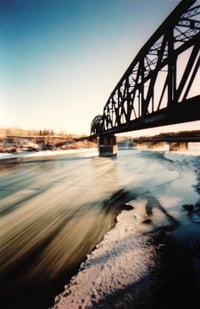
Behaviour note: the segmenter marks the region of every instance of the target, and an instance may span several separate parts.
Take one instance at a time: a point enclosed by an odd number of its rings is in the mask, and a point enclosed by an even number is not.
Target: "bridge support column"
[[[116,156],[117,154],[117,147],[116,138],[114,134],[110,134],[108,135],[100,135],[99,140],[99,156],[105,157],[109,157]]]

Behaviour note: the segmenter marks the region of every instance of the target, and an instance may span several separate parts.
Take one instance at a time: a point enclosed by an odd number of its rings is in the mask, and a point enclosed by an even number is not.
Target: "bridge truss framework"
[[[139,52],[126,71],[112,92],[103,110],[103,115],[99,115],[94,118],[91,125],[91,134],[96,135],[107,134],[111,134],[153,127],[196,120],[200,120],[200,2],[197,0],[181,1],[174,10],[161,25],[142,48]]]

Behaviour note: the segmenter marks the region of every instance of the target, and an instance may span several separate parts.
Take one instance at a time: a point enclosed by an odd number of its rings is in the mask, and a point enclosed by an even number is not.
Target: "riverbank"
[[[126,203],[117,220],[116,226],[106,234],[104,238],[88,256],[86,260],[82,263],[78,272],[65,287],[63,292],[55,298],[53,309],[102,308],[110,309],[116,308],[158,309],[195,307],[200,289],[200,170],[200,156],[189,153],[185,154],[171,153],[165,153],[165,159],[174,162],[178,168],[179,173],[174,172],[173,181],[152,188],[135,199]],[[186,172],[186,167],[190,169],[191,173]]]
[[[114,160],[98,157],[97,149],[88,149],[81,151],[75,149],[73,153],[52,151],[40,153],[27,153],[28,157],[21,157],[1,161],[1,182],[2,248],[1,266],[2,302],[4,309],[18,308],[45,309],[50,307],[66,309],[89,308],[133,308],[142,309],[195,308],[195,298],[198,293],[199,257],[199,153],[163,152],[143,149],[121,150]],[[120,212],[115,225],[116,216]]]
[[[44,158],[62,156],[67,156],[67,155],[84,153],[89,154],[94,153],[92,154],[97,155],[98,151],[99,150],[95,147],[92,147],[90,148],[71,149],[65,150],[51,150],[31,151],[22,151],[18,153],[0,153],[0,160],[5,160],[21,159],[23,160],[24,159],[39,158],[37,157]]]

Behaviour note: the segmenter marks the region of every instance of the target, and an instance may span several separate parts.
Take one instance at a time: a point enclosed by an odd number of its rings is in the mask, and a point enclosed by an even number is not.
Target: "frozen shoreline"
[[[92,148],[82,148],[78,149],[58,150],[51,150],[31,151],[24,151],[17,153],[1,153],[0,151],[0,160],[5,160],[23,158],[27,158],[48,157],[53,157],[63,155],[77,154],[85,152],[85,153],[90,154],[98,155],[98,150],[97,146]],[[191,151],[193,150],[179,151],[174,152],[172,151],[165,151],[165,149],[160,148],[160,149],[155,150],[157,149],[149,150],[151,149],[146,149],[146,151],[156,151],[160,152],[164,151],[165,153],[165,156],[170,157],[171,155],[172,159],[174,155],[178,155],[177,159],[182,160],[182,156],[191,157],[195,157],[200,155],[199,151],[198,150]]]
[[[28,158],[47,157],[53,157],[63,155],[77,154],[82,153],[84,152],[89,154],[91,153],[95,155],[97,154],[97,148],[79,148],[81,149],[77,149],[59,150],[52,150],[34,151],[25,151],[17,153],[12,154],[10,153],[0,153],[0,160],[18,159],[23,158]]]
[[[199,195],[200,183],[195,183],[195,177],[199,177],[196,182],[200,182],[200,156],[196,153],[175,153],[169,152],[164,155],[169,160],[191,165],[191,179],[185,179],[183,167],[181,178],[174,181],[173,185],[164,192],[155,191],[154,194],[146,194],[128,203],[117,218],[117,222],[114,228],[106,234],[104,238],[88,256],[86,260],[82,263],[78,272],[64,288],[63,292],[55,298],[53,309],[104,308],[110,309],[115,308],[165,308],[166,303],[172,308],[175,301],[184,308],[189,305],[186,293],[193,298],[190,303],[195,302],[196,288],[200,289],[200,241],[199,224],[200,204]],[[177,289],[175,299],[159,299],[154,296],[158,294],[165,298],[165,285],[174,282],[169,289]],[[182,182],[187,180],[188,192],[183,193],[177,202],[176,192],[180,189]],[[183,279],[179,272],[181,267],[187,268],[186,274],[192,282],[183,284]],[[182,205],[193,205],[195,211],[189,215]],[[151,205],[152,214],[147,214],[147,205]],[[162,276],[163,272],[169,278],[165,283]],[[194,214],[198,216],[196,222],[192,220]],[[196,278],[191,277],[194,270]],[[191,251],[196,245],[196,247],[191,256]],[[184,257],[182,260],[182,251],[184,251]],[[172,236],[172,244],[169,242]],[[183,234],[186,229],[187,235]],[[162,261],[167,259],[167,263]]]
[[[117,218],[116,226],[106,234],[103,239],[82,263],[78,272],[55,298],[55,302],[52,309],[104,308],[108,309],[117,308],[157,309],[176,308],[187,308],[195,304],[196,283],[200,289],[200,235],[199,231],[200,211],[200,154],[194,151],[176,152],[162,152],[167,160],[163,162],[166,167],[166,173],[157,177],[162,180],[151,179],[151,171],[155,167],[145,166],[151,170],[147,174],[147,190],[135,199],[127,203]],[[0,154],[0,159],[8,159],[31,160],[52,160],[56,156],[66,157],[71,155],[90,156],[98,156],[97,149],[85,149],[58,151],[29,152],[17,154]],[[142,150],[142,153],[147,152],[147,156],[154,156],[155,150]],[[127,178],[124,176],[124,182],[128,184]],[[192,273],[195,269],[195,279]],[[156,154],[155,159],[160,157]],[[175,307],[173,301],[177,302]],[[163,280],[166,276],[168,279]]]

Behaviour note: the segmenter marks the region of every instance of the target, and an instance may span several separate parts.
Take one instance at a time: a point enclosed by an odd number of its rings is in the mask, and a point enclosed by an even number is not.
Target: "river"
[[[120,150],[116,159],[98,157],[96,151],[87,151],[51,156],[24,157],[0,162],[0,188],[1,244],[0,267],[2,289],[1,294],[2,309],[18,308],[41,309],[46,309],[53,304],[54,298],[63,288],[66,283],[77,270],[80,264],[102,239],[105,234],[115,225],[117,215],[127,202],[140,196],[159,189],[173,183],[176,179],[180,179],[183,170],[194,183],[195,179],[191,170],[191,166],[186,163],[184,167],[179,163],[165,158],[162,152],[139,150]],[[182,182],[180,189],[183,195],[190,183]],[[196,199],[195,190],[187,201]]]

